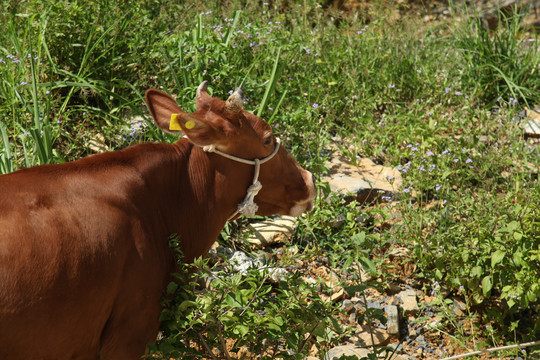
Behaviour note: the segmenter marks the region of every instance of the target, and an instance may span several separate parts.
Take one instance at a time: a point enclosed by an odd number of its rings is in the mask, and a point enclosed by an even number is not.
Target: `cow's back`
[[[167,238],[167,234],[156,233],[151,223],[145,223],[146,214],[135,202],[144,196],[144,180],[128,165],[93,167],[81,162],[32,168],[0,177],[0,188],[3,194],[0,198],[0,358],[25,358],[85,358],[90,354],[98,354],[104,333],[115,323],[111,317],[126,311],[131,307],[144,307],[144,303],[157,304],[172,262],[166,241],[154,242],[155,237]],[[152,322],[157,327],[158,306],[150,306]],[[91,159],[99,164],[109,160],[107,154],[101,159]],[[55,344],[55,349],[47,349],[48,344]]]

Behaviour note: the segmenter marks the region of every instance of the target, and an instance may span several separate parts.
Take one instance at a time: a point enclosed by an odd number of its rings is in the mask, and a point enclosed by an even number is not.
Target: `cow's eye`
[[[272,137],[267,137],[264,141],[264,146],[268,146],[272,144]]]

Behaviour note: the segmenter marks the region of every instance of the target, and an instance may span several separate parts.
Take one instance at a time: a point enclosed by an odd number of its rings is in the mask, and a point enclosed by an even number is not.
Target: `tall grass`
[[[531,42],[524,42],[521,38],[522,29],[521,24],[523,16],[518,13],[513,15],[505,15],[502,11],[499,15],[499,23],[504,24],[491,32],[482,22],[480,17],[476,16],[457,32],[456,45],[461,52],[465,61],[465,68],[463,74],[463,82],[466,87],[478,93],[478,97],[486,103],[493,106],[499,100],[507,101],[514,99],[529,106],[537,104],[540,100],[540,76],[538,67],[540,62],[540,54],[537,41]]]

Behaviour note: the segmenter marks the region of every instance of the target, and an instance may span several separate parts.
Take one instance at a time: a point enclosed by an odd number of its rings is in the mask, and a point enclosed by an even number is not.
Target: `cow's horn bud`
[[[207,94],[208,83],[209,82],[205,80],[199,85],[196,91],[196,98],[200,100],[203,95],[203,94]]]
[[[233,111],[237,112],[242,110],[244,102],[244,96],[242,90],[238,88],[231,95],[227,100],[226,103],[226,110],[229,111]]]

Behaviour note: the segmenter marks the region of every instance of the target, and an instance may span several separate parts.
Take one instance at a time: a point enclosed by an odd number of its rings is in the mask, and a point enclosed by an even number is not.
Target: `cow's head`
[[[196,94],[196,112],[190,114],[183,111],[172,97],[157,90],[147,90],[146,101],[157,125],[165,131],[176,133],[183,132],[190,142],[205,149],[216,149],[218,154],[222,153],[246,160],[263,159],[275,154],[272,158],[260,166],[259,180],[262,186],[254,200],[258,207],[256,214],[261,215],[279,214],[283,215],[298,216],[304,212],[311,210],[316,193],[312,174],[300,167],[294,159],[277,141],[270,126],[260,118],[243,109],[243,93],[238,89],[225,101],[210,96],[207,92],[207,82],[203,82],[198,88]],[[231,166],[240,166],[233,160],[227,159]],[[245,167],[250,165],[240,165]]]

